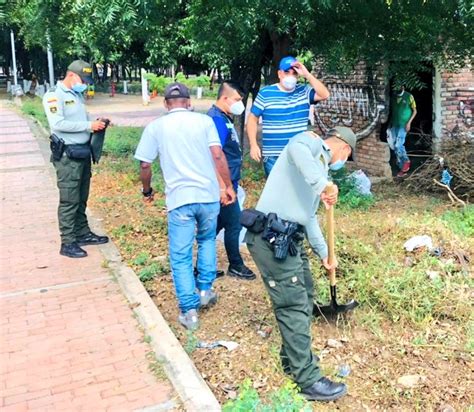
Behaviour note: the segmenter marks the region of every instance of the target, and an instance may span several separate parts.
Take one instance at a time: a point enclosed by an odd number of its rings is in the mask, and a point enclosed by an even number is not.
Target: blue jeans
[[[175,288],[180,310],[184,313],[190,310],[199,308],[200,300],[197,290],[210,290],[216,276],[216,253],[215,238],[217,223],[217,218],[220,208],[219,202],[212,203],[197,203],[184,205],[168,212],[168,230],[170,261]],[[196,283],[194,278],[193,265],[193,245],[195,237],[198,245],[197,266],[199,274]]]
[[[240,218],[241,210],[238,201],[237,201],[227,206],[221,206],[221,207],[217,222],[217,234],[224,227],[224,243],[228,260],[230,266],[240,269],[244,263],[240,253],[239,245],[240,246],[239,238],[242,227],[240,223]]]
[[[263,159],[263,164],[266,177],[268,177],[270,173],[278,158],[278,156],[264,156]]]
[[[391,133],[393,137],[394,141],[395,151],[397,161],[397,165],[401,170],[404,163],[410,160],[409,159],[405,147],[405,142],[407,133],[404,127],[391,127]]]

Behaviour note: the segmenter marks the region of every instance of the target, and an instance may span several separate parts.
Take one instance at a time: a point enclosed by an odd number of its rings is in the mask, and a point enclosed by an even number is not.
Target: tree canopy
[[[333,72],[349,71],[355,63],[364,60],[370,65],[382,62],[390,62],[391,75],[417,82],[416,74],[424,64],[429,63],[451,68],[465,64],[466,60],[472,61],[474,42],[473,34],[474,6],[470,0],[304,0],[289,2],[268,0],[92,0],[0,0],[0,21],[2,50],[9,51],[9,30],[12,29],[23,43],[22,47],[33,56],[44,49],[49,38],[56,57],[60,63],[79,57],[94,62],[120,64],[124,66],[136,65],[158,71],[173,65],[186,67],[193,66],[203,69],[220,69],[239,83],[246,92],[258,89],[261,75],[268,81],[275,80],[278,59],[288,54],[308,55],[314,58],[322,58],[327,68]]]

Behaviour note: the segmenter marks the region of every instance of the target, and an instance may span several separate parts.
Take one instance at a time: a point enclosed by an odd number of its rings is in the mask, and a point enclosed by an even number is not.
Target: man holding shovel
[[[350,128],[337,127],[330,130],[325,141],[312,132],[303,132],[293,137],[283,151],[269,176],[256,208],[264,217],[264,229],[248,226],[248,231],[245,239],[249,250],[260,271],[266,288],[270,296],[282,339],[281,360],[284,369],[300,387],[302,393],[308,400],[329,401],[338,399],[348,392],[345,384],[333,382],[322,376],[317,358],[312,354],[310,329],[313,312],[313,282],[308,260],[302,241],[305,235],[314,252],[321,258],[323,266],[329,271],[337,266],[337,261],[328,259],[328,248],[321,231],[316,214],[320,200],[329,208],[337,202],[337,187],[328,181],[328,169],[339,170],[351,155],[355,153],[356,137]],[[288,254],[284,253],[287,245]]]

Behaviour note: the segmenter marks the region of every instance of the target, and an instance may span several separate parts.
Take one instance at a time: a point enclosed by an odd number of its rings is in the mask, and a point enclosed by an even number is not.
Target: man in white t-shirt
[[[152,122],[145,128],[134,156],[141,162],[140,176],[143,186],[142,192],[146,202],[152,202],[154,193],[151,184],[151,164],[159,155],[161,168],[166,186],[165,190],[168,215],[168,230],[170,261],[174,283],[180,309],[179,322],[188,329],[196,329],[198,325],[197,309],[215,304],[218,298],[212,288],[216,273],[216,260],[215,233],[220,206],[219,201],[225,205],[234,202],[236,198],[229,174],[229,170],[214,123],[210,117],[190,111],[190,97],[188,88],[180,83],[172,83],[165,89],[165,105],[168,110],[168,114]],[[197,267],[199,274],[196,281],[193,272],[192,251],[195,236],[198,244]]]

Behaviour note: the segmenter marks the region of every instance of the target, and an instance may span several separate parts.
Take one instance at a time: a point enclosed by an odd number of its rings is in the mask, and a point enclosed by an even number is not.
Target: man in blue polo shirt
[[[329,90],[308,71],[304,65],[291,56],[287,56],[280,61],[278,73],[279,83],[267,86],[261,89],[256,98],[247,121],[247,132],[250,144],[250,155],[253,160],[259,161],[263,158],[264,169],[267,177],[273,166],[290,139],[297,134],[307,130],[310,105],[329,97]],[[262,117],[262,151],[257,142],[258,117]],[[304,77],[309,84],[297,84],[298,75]]]
[[[239,116],[244,112],[245,108],[242,102],[242,96],[237,85],[227,82],[223,82],[219,88],[216,104],[211,107],[207,113],[213,120],[216,126],[221,143],[223,151],[226,157],[234,190],[237,192],[238,184],[241,176],[242,154],[240,146],[239,137],[234,127],[231,115]],[[229,264],[227,275],[241,279],[248,280],[252,280],[256,278],[255,274],[251,270],[245,266],[239,250],[240,243],[239,239],[242,228],[240,221],[241,210],[238,201],[227,205],[221,205],[217,223],[217,232],[224,228],[224,243]]]

